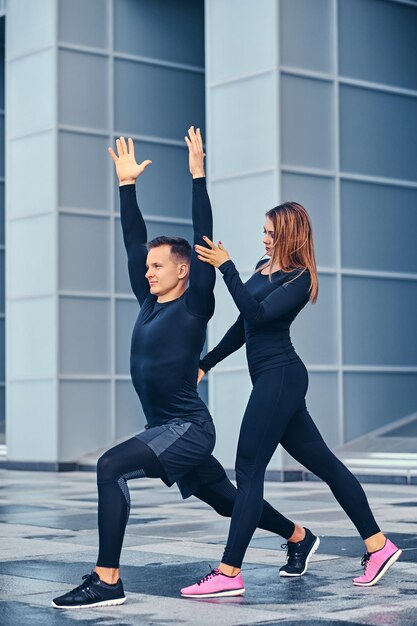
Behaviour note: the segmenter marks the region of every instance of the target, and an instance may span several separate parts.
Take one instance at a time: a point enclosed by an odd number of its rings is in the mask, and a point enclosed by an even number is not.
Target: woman
[[[200,378],[217,363],[246,343],[247,358],[253,387],[240,430],[236,463],[237,494],[231,520],[228,538],[221,564],[197,584],[181,590],[182,596],[201,597],[236,594],[244,588],[240,572],[244,555],[256,527],[261,512],[265,470],[279,443],[301,464],[328,484],[337,500],[355,525],[365,543],[366,553],[363,558],[364,574],[352,580],[356,586],[373,586],[402,553],[381,531],[374,518],[361,485],[326,445],[308,413],[305,402],[308,380],[307,370],[292,346],[289,331],[291,323],[308,302],[316,303],[318,292],[318,282],[311,223],[305,208],[294,202],[287,202],[267,212],[263,240],[269,259],[258,264],[252,276],[244,285],[228,253],[219,241],[218,247],[205,237],[208,247],[195,246],[199,260],[219,268],[240,315],[223,339],[200,363]],[[288,564],[281,569],[280,575],[292,575],[303,563],[303,553],[296,547],[312,541],[309,532],[297,526],[299,537],[294,539],[294,524],[288,523],[279,533],[293,541],[288,543]]]

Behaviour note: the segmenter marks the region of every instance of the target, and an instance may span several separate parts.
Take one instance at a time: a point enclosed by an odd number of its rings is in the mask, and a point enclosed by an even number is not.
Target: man
[[[192,494],[211,505],[220,515],[231,516],[236,491],[219,462],[211,454],[215,444],[215,429],[208,409],[197,393],[197,380],[200,354],[204,344],[207,324],[214,311],[215,268],[199,261],[187,241],[177,237],[158,237],[148,243],[146,227],[137,203],[135,183],[152,161],[136,164],[133,141],[122,138],[116,141],[118,156],[109,148],[120,184],[121,220],[131,286],[140,306],[140,311],[133,331],[131,349],[131,376],[145,413],[147,424],[144,431],[107,451],[97,462],[99,553],[95,569],[85,576],[83,584],[51,602],[55,608],[79,608],[122,604],[126,599],[119,573],[119,560],[130,507],[130,499],[127,484],[128,479],[149,477],[162,479],[169,487],[176,481],[184,499]],[[195,245],[207,238],[212,239],[212,213],[205,182],[203,145],[200,130],[191,127],[185,140],[189,150],[189,165],[193,180],[192,213]],[[275,532],[282,517],[265,502],[260,527]]]

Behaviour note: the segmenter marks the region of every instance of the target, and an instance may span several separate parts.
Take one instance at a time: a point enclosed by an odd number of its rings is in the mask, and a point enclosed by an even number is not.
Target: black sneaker
[[[96,572],[92,571],[91,573],[82,577],[84,581],[81,585],[77,587],[65,594],[52,600],[52,606],[56,608],[65,609],[72,609],[104,606],[119,605],[124,603],[126,599],[121,579],[119,578],[118,582],[114,584],[108,584],[100,580]]]
[[[303,540],[299,542],[288,542],[282,545],[282,548],[287,550],[287,564],[281,567],[279,571],[279,575],[289,577],[302,576],[307,570],[308,563],[311,556],[315,553],[318,548],[321,540],[313,534],[309,529],[305,528],[306,534]]]

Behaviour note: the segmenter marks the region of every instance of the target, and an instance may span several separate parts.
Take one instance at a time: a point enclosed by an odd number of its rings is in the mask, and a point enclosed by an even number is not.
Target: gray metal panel
[[[271,168],[276,164],[276,154],[271,137],[277,124],[276,115],[276,108],[274,104],[275,88],[274,75],[271,73],[216,87],[212,89],[210,98],[211,116],[211,134],[213,138],[209,145],[211,175],[215,178],[228,176]]]
[[[207,48],[209,73],[208,78],[209,82],[213,83],[270,69],[276,63],[275,52],[275,35],[276,31],[275,16],[276,0],[262,0],[262,5],[251,0],[219,0],[211,0],[206,3],[209,27],[206,31]]]
[[[56,0],[14,0],[7,2],[6,39],[9,57],[31,53],[48,46],[53,46],[55,41],[55,13],[54,8]]]

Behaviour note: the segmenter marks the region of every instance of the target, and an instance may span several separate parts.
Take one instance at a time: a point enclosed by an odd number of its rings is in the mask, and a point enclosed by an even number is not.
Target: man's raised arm
[[[194,244],[204,245],[203,235],[212,238],[213,226],[212,210],[206,187],[203,146],[200,129],[195,132],[192,126],[188,132],[189,136],[185,138],[189,151],[189,165],[193,180],[192,215],[194,236],[191,260],[189,286],[186,296],[186,302],[189,309],[192,313],[210,318],[214,312],[214,298],[215,268],[199,261],[194,248]]]
[[[125,139],[122,137],[116,141],[118,157],[110,146],[108,150],[116,166],[116,173],[119,180],[121,220],[124,243],[127,251],[129,276],[133,292],[141,305],[149,292],[149,284],[145,276],[147,270],[146,266],[147,248],[146,250],[147,236],[146,226],[139,208],[136,197],[136,180],[151,162],[149,159],[140,164],[136,164],[133,140],[129,137],[127,146]]]

